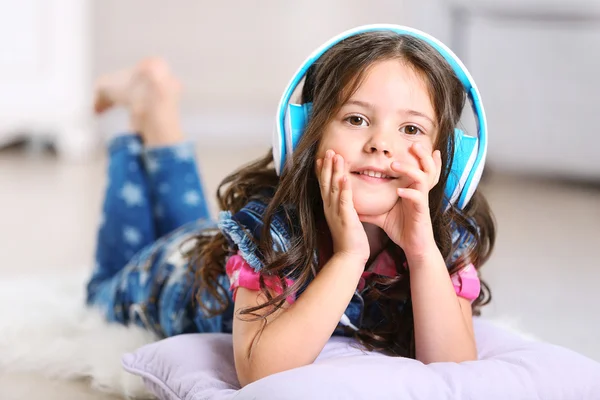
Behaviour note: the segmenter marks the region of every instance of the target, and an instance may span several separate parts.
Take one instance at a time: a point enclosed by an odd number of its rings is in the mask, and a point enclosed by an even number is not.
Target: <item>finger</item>
[[[420,191],[415,189],[405,188],[398,188],[397,191],[398,196],[404,201],[408,201],[408,202],[412,203],[418,212],[426,212],[428,207],[427,201],[427,197]]]
[[[340,197],[339,204],[340,215],[345,218],[349,218],[352,216],[352,212],[356,214],[353,203],[353,198],[352,189],[350,181],[345,174],[342,179]]]
[[[436,169],[435,163],[432,155],[426,150],[424,146],[419,143],[417,143],[412,146],[413,151],[418,158],[421,165],[423,171],[430,176],[434,177]]]
[[[316,168],[317,174],[320,174],[320,171],[322,167],[323,159],[320,158],[316,160]]]
[[[315,174],[321,191],[321,195],[323,195],[323,189],[321,185],[321,173],[322,171],[324,158],[318,158],[316,161]]]
[[[423,171],[415,167],[399,163],[400,162],[393,162],[391,165],[392,170],[396,172],[401,175],[405,176],[412,180],[419,190],[426,186],[425,183],[427,180],[427,174]]]
[[[323,160],[321,169],[320,174],[320,180],[319,180],[323,201],[326,206],[329,207],[330,201],[331,191],[330,187],[331,183],[332,163],[332,158],[331,156],[333,152],[331,150],[327,150],[325,157]]]
[[[342,178],[344,177],[344,161],[342,155],[334,155],[332,162],[333,162],[333,171],[331,183],[331,201],[332,211],[337,214],[339,213],[339,200],[341,185]]]

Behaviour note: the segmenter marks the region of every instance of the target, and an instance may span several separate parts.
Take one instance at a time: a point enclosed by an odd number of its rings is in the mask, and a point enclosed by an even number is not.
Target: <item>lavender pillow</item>
[[[491,323],[475,318],[474,325],[479,355],[478,361],[460,363],[437,363],[426,365],[411,359],[388,357],[380,354],[363,352],[348,338],[332,337],[317,360],[311,365],[273,375],[240,389],[234,368],[231,336],[224,334],[191,334],[172,337],[143,347],[132,353],[124,355],[122,361],[126,370],[143,378],[147,387],[161,399],[176,400],[314,399],[350,398],[381,399],[507,399],[515,400],[520,399],[600,399],[600,363],[561,347],[525,339],[495,326]]]

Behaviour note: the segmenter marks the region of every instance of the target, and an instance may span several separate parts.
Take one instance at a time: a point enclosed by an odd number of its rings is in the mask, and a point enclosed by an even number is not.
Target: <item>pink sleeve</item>
[[[259,291],[260,290],[260,273],[255,271],[243,258],[241,255],[237,254],[230,257],[226,264],[226,272],[230,281],[230,289],[232,293],[233,300],[235,301],[236,293],[238,287],[243,287],[250,290]],[[265,285],[279,295],[284,292],[277,278],[275,277],[264,277]],[[289,296],[286,300],[290,303],[294,303],[295,297],[293,296]],[[294,281],[286,278],[286,282],[289,288],[294,282]]]
[[[457,295],[471,301],[475,300],[479,295],[481,286],[477,271],[473,264],[470,264],[453,274],[451,278],[453,284]]]

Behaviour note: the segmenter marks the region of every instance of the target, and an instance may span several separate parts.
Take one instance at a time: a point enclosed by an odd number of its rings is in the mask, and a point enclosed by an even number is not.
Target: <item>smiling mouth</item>
[[[352,172],[357,178],[368,183],[377,184],[382,184],[393,181],[398,178],[391,177],[380,172],[370,171],[362,171],[360,172]]]
[[[367,178],[372,178],[384,180],[390,180],[397,179],[397,178],[390,176],[378,171],[369,170],[365,170],[363,171],[358,171],[352,172],[352,174]]]

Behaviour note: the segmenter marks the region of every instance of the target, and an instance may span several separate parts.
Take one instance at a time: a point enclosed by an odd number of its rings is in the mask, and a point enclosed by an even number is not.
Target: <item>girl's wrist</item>
[[[343,263],[361,270],[364,270],[367,260],[362,257],[358,255],[346,252],[340,251],[333,254],[332,259],[338,260],[338,261]]]
[[[427,268],[427,266],[438,263],[440,259],[445,263],[439,249],[434,242],[432,245],[421,251],[416,253],[405,252],[407,263],[411,270],[418,268]]]

